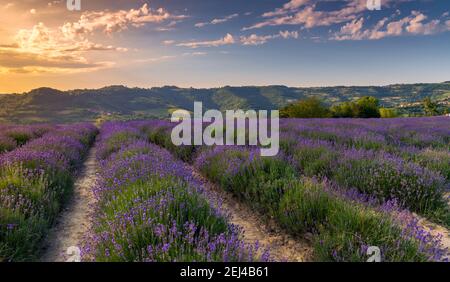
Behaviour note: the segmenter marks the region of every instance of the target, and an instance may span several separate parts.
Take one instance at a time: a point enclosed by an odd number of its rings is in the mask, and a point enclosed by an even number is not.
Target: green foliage
[[[295,88],[280,86],[252,87],[228,87],[209,89],[203,89],[168,87],[163,87],[147,89],[118,86],[111,86],[94,90],[87,89],[81,90],[63,91],[47,88],[36,89],[24,94],[15,94],[0,95],[0,121],[6,121],[18,123],[45,122],[69,122],[92,121],[141,119],[150,117],[167,118],[169,109],[180,109],[193,110],[193,101],[202,101],[205,109],[218,109],[222,111],[229,109],[279,109],[294,101],[309,97],[320,96],[326,104],[340,103],[363,96],[373,96],[380,100],[385,107],[396,108],[401,104],[408,106],[401,109],[403,115],[422,115],[422,108],[415,105],[427,97],[433,97],[441,107],[447,108],[449,104],[448,97],[450,90],[450,84],[437,83],[431,84],[393,85],[381,87],[329,87]]]
[[[36,259],[36,253],[43,234],[44,234],[48,225],[48,221],[43,216],[38,214],[34,214],[27,216],[23,214],[20,210],[4,206],[0,206],[0,262],[15,261],[15,262],[28,261]]]
[[[445,150],[440,150],[428,148],[413,156],[413,160],[422,166],[434,171],[436,171],[442,174],[446,178],[449,183],[450,181],[450,152]]]
[[[424,112],[426,116],[435,116],[440,114],[437,103],[433,102],[430,97],[426,97],[422,102]]]
[[[12,130],[7,133],[7,136],[15,140],[17,144],[17,146],[21,146],[28,142],[33,136],[34,135],[30,132],[27,132],[23,130],[19,130],[15,131],[16,130]]]
[[[331,106],[331,110],[333,117],[338,118],[349,118],[356,117],[357,115],[357,107],[355,103],[353,102],[344,102],[339,104]]]
[[[15,140],[9,137],[3,137],[5,138],[0,138],[0,154],[4,152],[10,151],[16,148],[17,144]]]
[[[2,204],[0,208],[0,260],[15,261],[34,260],[39,248],[39,243],[48,228],[53,222],[61,208],[62,204],[68,196],[71,190],[73,184],[71,176],[68,172],[60,171],[49,171],[45,172],[33,171],[24,167],[23,165],[18,164],[4,167],[0,170],[0,190],[2,195],[9,199],[0,199]]]
[[[142,129],[144,133],[148,138],[149,141],[163,147],[180,159],[187,162],[191,162],[194,156],[198,149],[198,146],[191,145],[187,146],[178,146],[174,145],[171,139],[170,128],[162,127],[156,128],[146,127]]]
[[[324,190],[322,186],[307,179],[300,181],[296,180],[287,184],[286,192],[281,199],[279,206],[278,218],[282,226],[283,226],[293,233],[315,232],[318,227],[318,225],[326,223],[332,199]]]
[[[116,133],[107,140],[103,148],[100,148],[99,153],[100,157],[103,158],[103,159],[112,154],[119,151],[122,147],[132,143],[138,140],[139,140],[140,136],[139,134],[132,132],[120,132]]]
[[[369,96],[364,97],[360,98],[354,102],[344,102],[340,104],[334,105],[329,109],[320,99],[313,97],[303,100],[301,100],[284,108],[280,112],[280,116],[286,118],[325,118],[329,117],[342,118],[380,118],[379,100],[377,98]],[[389,114],[394,115],[391,110]],[[383,113],[387,113],[385,109]]]
[[[438,178],[434,174],[427,170],[410,163],[397,162],[386,159],[375,159],[361,158],[359,159],[347,160],[337,166],[334,171],[333,179],[343,187],[353,187],[366,194],[371,195],[381,200],[398,199],[406,207],[410,210],[437,220],[435,212],[446,214],[446,205],[442,197],[445,184]]]
[[[292,153],[292,159],[297,168],[301,171],[303,175],[314,177],[312,176],[321,177],[330,177],[333,172],[334,162],[336,162],[338,155],[336,152],[332,151],[325,147],[316,147],[298,146]]]
[[[282,225],[293,233],[313,232],[317,236],[314,236],[314,251],[315,259],[319,261],[350,261],[363,262],[368,259],[363,246],[379,246],[383,251],[383,261],[426,261],[426,257],[420,252],[416,243],[401,237],[401,231],[388,216],[372,210],[357,203],[346,200],[325,190],[324,185],[307,178],[290,183],[280,203],[279,220]]]
[[[378,118],[380,117],[379,106],[379,101],[377,98],[370,96],[366,96],[361,98],[356,101],[357,109],[357,117],[362,118]]]
[[[370,96],[366,96],[361,98],[360,98],[354,102],[345,102],[341,104],[335,105],[331,108],[331,110],[333,117],[340,118],[379,118],[380,116],[379,102],[377,98]]]
[[[202,172],[210,179],[220,184],[223,189],[227,189],[264,214],[277,220],[279,224],[294,234],[313,232],[314,259],[320,261],[355,261],[364,262],[368,258],[363,246],[379,246],[384,252],[383,261],[426,261],[427,257],[422,253],[416,242],[402,237],[400,228],[387,215],[341,197],[326,189],[324,185],[308,178],[297,179],[290,165],[278,159],[270,158],[255,159],[251,164],[242,166],[238,172],[230,172],[226,167],[227,152],[210,157],[201,168]],[[235,156],[230,159],[236,159],[236,154],[246,157],[244,152],[227,151]]]
[[[394,118],[398,117],[398,113],[396,109],[390,108],[380,108],[380,114],[381,118]]]
[[[284,183],[290,179],[295,178],[296,173],[292,167],[283,160],[276,158],[263,158],[253,161],[249,164],[243,165],[236,169],[226,169],[227,162],[242,163],[239,159],[249,159],[246,151],[230,151],[229,152],[215,155],[208,160],[206,165],[200,168],[203,174],[213,181],[220,184],[223,188],[230,191],[241,199],[247,202],[254,208],[264,213],[275,216],[278,210],[278,204],[284,192]]]
[[[312,97],[302,100],[301,100],[284,108],[280,111],[280,116],[286,118],[323,118],[330,117],[330,113],[329,110],[323,103],[319,98]]]
[[[126,185],[119,190],[112,190],[100,203],[101,216],[96,227],[96,234],[115,234],[111,240],[103,240],[96,247],[96,260],[112,262],[116,261],[144,261],[147,255],[147,246],[157,246],[167,243],[165,235],[157,234],[148,222],[156,223],[161,226],[171,226],[180,232],[186,232],[184,227],[187,222],[194,222],[198,228],[203,228],[212,236],[227,232],[227,223],[225,219],[214,212],[205,198],[199,193],[192,191],[184,181],[171,177],[161,178],[152,176],[147,182],[139,181]],[[176,241],[170,243],[170,249],[165,253],[154,253],[153,259],[157,261],[200,261],[202,258],[196,250],[193,242],[181,240],[178,238],[188,238],[188,234],[177,235]],[[160,205],[158,210],[141,208],[146,201],[166,203]],[[215,257],[211,260],[221,261],[222,257]],[[167,197],[173,200],[167,201]],[[121,250],[120,254],[115,252]]]

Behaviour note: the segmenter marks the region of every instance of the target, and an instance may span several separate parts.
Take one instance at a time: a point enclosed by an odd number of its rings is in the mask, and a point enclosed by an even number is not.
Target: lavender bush
[[[107,261],[247,261],[270,259],[268,252],[259,250],[258,244],[252,245],[244,244],[240,237],[240,229],[228,223],[227,216],[220,208],[220,204],[205,193],[200,182],[196,181],[191,170],[183,163],[174,159],[168,151],[145,141],[146,135],[139,136],[134,129],[136,124],[130,123],[126,128],[121,124],[105,124],[101,132],[98,158],[101,165],[100,178],[95,188],[95,193],[98,200],[96,223],[83,249],[84,260]],[[115,147],[115,142],[109,141],[118,137],[123,141],[121,148]]]
[[[410,226],[403,226],[405,221],[397,221],[392,210],[387,211],[375,205],[380,203],[378,199],[373,197],[368,197],[353,190],[346,190],[325,182],[324,184],[310,179],[298,179],[289,164],[280,158],[262,158],[253,154],[252,149],[240,147],[236,148],[220,147],[210,151],[202,153],[196,161],[196,165],[204,175],[222,187],[234,193],[256,209],[278,221],[280,225],[295,234],[309,232],[313,233],[314,249],[314,259],[321,261],[364,261],[368,258],[365,252],[368,246],[378,246],[383,250],[383,261],[427,261],[442,260],[447,251],[441,248],[439,239],[433,238],[424,238],[411,235]],[[420,231],[413,234],[424,234],[424,230],[415,224],[415,229]]]
[[[57,126],[50,130],[41,130],[42,137],[29,142],[17,149],[0,156],[0,261],[23,261],[35,259],[39,251],[39,244],[42,238],[55,219],[71,190],[74,175],[78,165],[87,151],[96,133],[96,128],[88,124],[79,124],[68,126]]]

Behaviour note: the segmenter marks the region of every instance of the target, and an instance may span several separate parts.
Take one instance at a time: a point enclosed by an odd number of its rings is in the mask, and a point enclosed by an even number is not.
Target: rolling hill
[[[227,87],[206,89],[184,88],[169,86],[146,89],[142,88],[130,88],[123,86],[110,86],[99,89],[82,89],[63,91],[50,88],[39,88],[23,94],[0,94],[0,122],[28,123],[33,122],[61,122],[92,121],[104,119],[167,118],[171,110],[180,108],[192,110],[194,101],[202,101],[205,108],[209,109],[213,108],[222,110],[231,109],[277,109],[299,99],[312,96],[321,97],[327,104],[331,104],[350,100],[369,95],[379,98],[383,106],[399,108],[404,113],[411,113],[419,111],[420,102],[426,97],[430,97],[446,107],[450,106],[450,82],[427,84],[400,84],[385,86],[369,86],[365,87],[355,86],[296,88],[283,86],[245,87]]]

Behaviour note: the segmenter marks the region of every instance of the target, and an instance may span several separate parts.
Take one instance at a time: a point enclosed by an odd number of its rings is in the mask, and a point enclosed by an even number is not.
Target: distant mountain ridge
[[[383,106],[399,108],[403,111],[417,111],[421,101],[426,97],[430,97],[441,105],[450,106],[450,81],[441,83],[399,84],[384,86],[348,86],[300,88],[281,86],[257,86],[235,87],[228,86],[220,88],[201,89],[191,88],[179,88],[175,86],[156,87],[147,89],[141,88],[130,88],[123,86],[109,86],[98,89],[80,89],[65,91],[44,87],[36,89],[24,94],[0,94],[0,122],[16,122],[20,123],[37,122],[60,122],[93,121],[100,119],[129,118],[164,118],[169,116],[171,110],[180,108],[189,110],[193,110],[193,101],[202,101],[205,109],[217,109],[221,110],[234,109],[277,109],[297,100],[312,96],[320,97],[328,104],[332,104],[355,99],[362,96],[374,96],[378,98]]]

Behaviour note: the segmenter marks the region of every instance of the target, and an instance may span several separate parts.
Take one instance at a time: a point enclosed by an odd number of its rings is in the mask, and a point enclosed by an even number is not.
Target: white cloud
[[[202,22],[195,24],[195,27],[201,28],[207,25],[214,25],[224,23],[230,20],[239,16],[240,15],[236,13],[231,15],[230,15],[223,18],[218,18],[211,20],[213,21],[207,22]]]
[[[143,59],[139,59],[132,61],[135,63],[155,63],[167,61],[177,59],[175,58],[188,57],[193,57],[204,56],[208,54],[209,53],[203,52],[187,52],[177,55],[166,55],[158,57],[149,58]]]
[[[163,43],[165,45],[173,45],[175,42],[175,40],[164,40]]]
[[[298,25],[304,28],[311,28],[323,26],[329,26],[337,24],[347,23],[359,18],[367,11],[367,0],[357,0],[335,1],[336,2],[344,2],[345,6],[332,10],[320,10],[320,3],[325,3],[329,0],[292,0],[274,11],[268,12],[262,15],[265,19],[262,21],[247,27],[243,27],[243,31],[261,28],[269,26],[294,25]],[[402,2],[406,2],[411,0],[383,0],[382,3],[384,8],[389,7]]]
[[[291,25],[300,25],[306,28],[311,28],[319,26],[329,26],[333,24],[341,23],[350,21],[356,18],[358,14],[361,14],[362,12],[367,10],[367,0],[356,0],[348,1],[347,5],[339,10],[327,11],[320,11],[316,10],[316,3],[308,3],[312,1],[302,1],[292,1],[284,5],[283,8],[280,8],[273,12],[263,14],[263,17],[268,18],[265,20],[248,27],[246,27],[242,30],[248,30],[260,28],[268,26]]]
[[[271,17],[283,15],[291,11],[295,10],[300,7],[310,2],[310,0],[291,0],[291,1],[285,4],[284,4],[282,8],[278,8],[274,11],[265,13],[264,12],[263,17]]]
[[[244,45],[251,45],[255,46],[264,44],[268,42],[268,40],[270,40],[274,38],[274,36],[273,35],[259,36],[255,34],[251,34],[249,37],[241,36],[241,43]]]
[[[298,31],[281,31],[279,32],[281,37],[285,39],[294,38],[294,39],[298,39],[299,35]]]
[[[142,59],[134,60],[135,63],[152,63],[164,61],[174,59],[176,58],[176,56],[170,55],[167,55],[163,56],[151,58]]]
[[[209,54],[206,52],[185,52],[187,53],[183,53],[182,56],[187,57],[205,56],[205,55]]]
[[[440,20],[433,20],[427,23],[423,23],[427,18],[428,17],[419,12],[413,10],[412,15],[413,16],[410,20],[408,25],[406,29],[409,33],[418,34],[422,34],[427,35],[435,33],[438,31]]]
[[[226,36],[220,39],[211,41],[207,41],[189,42],[178,43],[176,46],[193,48],[206,47],[218,47],[220,46],[233,44],[235,43],[235,39],[232,35],[228,33]]]
[[[297,39],[299,37],[299,33],[296,31],[280,31],[278,34],[259,36],[255,34],[251,34],[250,36],[242,36],[241,35],[240,40],[243,45],[249,45],[256,46],[261,45],[266,43],[270,40],[279,38],[288,39],[293,38]]]
[[[433,34],[444,30],[444,29],[439,20],[432,20],[426,23],[427,16],[417,11],[412,11],[411,15],[397,20],[391,20],[388,18],[384,18],[371,28],[363,29],[364,22],[364,18],[356,19],[344,25],[339,32],[335,33],[331,39],[336,40],[360,40],[367,39],[372,40],[395,36],[399,36],[404,34],[425,35]]]
[[[114,12],[105,11],[95,12],[86,12],[82,14],[78,22],[70,23],[66,23],[62,28],[63,32],[68,36],[74,36],[87,35],[99,30],[109,34],[122,31],[129,28],[131,26],[136,27],[140,27],[148,23],[160,23],[169,20],[179,20],[187,17],[183,15],[173,15],[161,8],[154,10],[150,8],[145,3],[140,9],[121,10]]]

